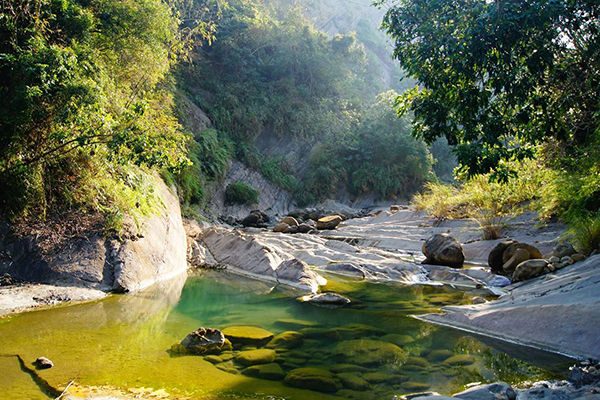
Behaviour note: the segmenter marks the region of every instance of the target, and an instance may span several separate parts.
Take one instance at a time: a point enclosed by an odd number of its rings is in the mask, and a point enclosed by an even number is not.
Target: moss
[[[401,347],[409,343],[415,342],[414,341],[414,340],[411,336],[407,335],[395,334],[389,334],[381,337],[380,340],[395,344],[396,345]]]
[[[461,365],[461,366],[474,364],[475,360],[472,356],[464,354],[462,355],[457,355],[450,357],[445,360],[444,359],[444,363],[455,366],[456,365]]]
[[[267,364],[250,366],[242,371],[242,374],[262,379],[273,380],[280,380],[284,379],[286,375],[280,365],[276,363],[269,363]]]
[[[301,333],[293,331],[286,331],[276,336],[267,344],[266,348],[279,349],[292,349],[301,346],[303,342],[304,335]]]
[[[407,391],[418,392],[426,390],[430,388],[430,385],[426,383],[408,381],[401,384],[401,387]]]
[[[370,389],[371,387],[370,383],[358,376],[354,374],[350,373],[340,373],[336,375],[345,388],[358,391],[365,391]]]

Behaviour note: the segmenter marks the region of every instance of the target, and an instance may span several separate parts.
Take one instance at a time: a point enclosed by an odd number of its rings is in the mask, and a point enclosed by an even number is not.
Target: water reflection
[[[330,283],[325,289],[335,291],[352,299],[355,305],[342,309],[327,309],[296,301],[295,294],[278,287],[222,272],[202,271],[186,280],[185,274],[138,293],[111,297],[103,301],[22,314],[0,322],[0,354],[18,354],[31,362],[41,354],[53,360],[56,367],[39,373],[52,384],[61,386],[76,377],[79,387],[162,388],[173,398],[223,398],[240,399],[260,392],[293,399],[327,399],[326,395],[294,389],[279,381],[267,381],[224,372],[197,356],[170,358],[166,350],[198,327],[224,328],[231,325],[250,325],[262,327],[276,334],[291,330],[305,333],[304,345],[281,355],[279,361],[286,372],[300,365],[332,369],[339,361],[332,356],[341,341],[359,339],[386,340],[402,348],[408,361],[401,365],[367,365],[360,376],[371,379],[372,392],[381,398],[426,388],[444,393],[456,392],[469,382],[502,380],[512,383],[556,376],[553,371],[564,371],[564,359],[526,351],[519,347],[478,339],[460,332],[423,323],[410,316],[438,309],[441,305],[468,302],[470,298],[461,292],[442,287],[377,284],[328,276]],[[7,373],[14,385],[0,378],[0,390],[4,396],[18,398],[20,393],[36,392],[12,365],[6,361]],[[377,373],[394,378],[380,379]]]

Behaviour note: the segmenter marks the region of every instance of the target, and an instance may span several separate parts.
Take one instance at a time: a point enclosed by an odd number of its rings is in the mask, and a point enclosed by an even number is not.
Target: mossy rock
[[[408,381],[401,384],[401,387],[405,390],[413,392],[417,392],[424,391],[430,388],[430,385],[426,383]]]
[[[391,343],[373,340],[364,339],[362,340],[350,340],[339,343],[335,348],[332,353],[333,358],[340,363],[355,364],[363,366],[374,366],[382,364],[392,364],[397,367],[401,366],[406,361],[407,357],[406,353],[399,347]]]
[[[242,374],[253,377],[269,380],[281,380],[285,378],[286,374],[279,364],[275,363],[270,363],[268,364],[256,365],[248,367],[242,371]]]
[[[278,349],[291,349],[296,348],[302,345],[304,339],[304,335],[302,333],[294,331],[286,331],[274,337],[266,346],[267,348]]]
[[[312,321],[303,320],[295,319],[287,318],[289,319],[280,319],[275,321],[273,325],[279,328],[294,330],[299,330],[305,328],[316,327],[320,325],[319,323]]]
[[[287,357],[299,358],[306,359],[312,359],[312,356],[308,352],[296,350],[293,350],[288,352],[284,355]]]
[[[429,301],[431,304],[438,305],[444,305],[453,304],[454,302],[452,298],[447,296],[437,296],[430,298]]]
[[[223,333],[229,341],[235,345],[251,345],[261,347],[268,343],[274,336],[274,334],[261,328],[249,326],[231,326],[223,330]]]
[[[453,356],[454,354],[452,351],[448,350],[433,350],[428,354],[426,358],[430,361],[433,362],[438,362],[443,361]]]
[[[359,400],[375,400],[379,397],[374,393],[367,391],[362,392],[344,388],[339,390],[336,395],[344,399]]]
[[[412,337],[408,335],[394,334],[388,334],[381,337],[380,340],[392,343],[396,345],[401,347],[407,345],[405,344],[411,343],[415,341]]]
[[[234,357],[234,355],[232,351],[226,351],[228,352],[224,352],[220,353],[219,357],[224,361],[228,361],[233,359]]]
[[[307,389],[322,392],[335,392],[343,387],[336,375],[331,372],[324,369],[316,368],[308,368],[300,368],[293,370],[286,375],[285,381],[292,386],[304,389]]]
[[[331,371],[337,374],[341,373],[356,372],[362,373],[372,371],[369,369],[361,366],[350,364],[335,364],[329,368]]]
[[[407,381],[410,379],[406,376],[398,374],[392,374],[387,376],[386,381],[388,383],[393,385],[397,385]]]
[[[223,362],[225,363],[216,364],[215,367],[225,372],[232,374],[239,374],[239,371],[235,368],[233,364],[229,362]]]
[[[302,367],[301,366],[301,365],[294,364],[289,362],[283,362],[285,363],[281,364],[284,369],[289,371],[294,370]]]
[[[387,374],[386,374],[379,372],[371,372],[367,373],[363,373],[362,378],[370,383],[375,384],[385,382],[387,379]]]
[[[443,361],[446,365],[447,364],[454,366],[464,366],[473,364],[475,361],[474,357],[471,356],[466,354],[462,354],[464,355],[457,355],[450,357]]]
[[[299,332],[303,334],[306,338],[311,339],[315,339],[319,340],[324,338],[325,334],[328,330],[323,328],[309,327],[305,328],[301,328]]]
[[[224,361],[221,357],[214,355],[209,355],[204,357],[204,360],[209,362],[213,364],[218,364],[224,362]]]
[[[349,324],[344,326],[333,328],[324,333],[328,336],[336,340],[348,340],[359,339],[372,336],[382,336],[387,333],[383,330],[372,326],[361,324]]]
[[[336,375],[344,387],[352,390],[361,391],[365,391],[371,389],[370,383],[358,376],[354,374],[350,373],[341,373]]]
[[[245,366],[249,366],[253,365],[273,363],[275,359],[276,354],[274,350],[268,349],[259,349],[257,350],[252,350],[239,352],[235,357],[235,361]]]
[[[287,363],[293,364],[299,366],[307,363],[307,359],[301,358],[290,357],[286,357],[285,359]]]
[[[406,362],[405,365],[413,365],[425,368],[429,367],[430,365],[428,360],[422,357],[409,357]]]

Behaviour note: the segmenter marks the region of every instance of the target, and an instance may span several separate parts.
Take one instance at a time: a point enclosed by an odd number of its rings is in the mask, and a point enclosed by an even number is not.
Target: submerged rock
[[[187,335],[179,344],[173,346],[171,349],[174,353],[180,354],[184,353],[195,354],[214,354],[230,348],[226,347],[225,337],[219,329],[205,328],[201,327]]]
[[[235,361],[245,366],[248,366],[273,363],[275,360],[275,351],[271,349],[259,349],[255,350],[240,351],[235,357]]]
[[[285,378],[285,381],[292,386],[305,389],[323,392],[334,392],[342,388],[342,385],[339,379],[332,372],[318,368],[300,368],[292,370]]]
[[[367,337],[372,336],[382,336],[386,334],[386,332],[378,328],[363,324],[354,323],[356,324],[350,324],[339,327],[333,328],[325,332],[325,336],[326,335],[336,340],[345,340],[358,339]]]
[[[461,244],[454,238],[447,234],[444,233],[440,234],[436,234],[429,238],[422,246],[422,251],[426,258],[425,263],[439,265],[443,265],[458,268],[462,267],[465,259],[465,255]]]
[[[270,363],[266,364],[258,365],[251,366],[243,370],[242,374],[253,377],[270,380],[281,380],[285,378],[286,374],[279,364],[275,363]]]
[[[349,340],[339,343],[335,348],[332,353],[333,358],[340,363],[356,364],[366,366],[373,366],[383,364],[392,364],[396,366],[402,365],[407,359],[406,353],[399,347],[391,343],[375,340],[363,339],[361,340]]]
[[[351,373],[340,373],[336,375],[344,387],[352,390],[361,391],[365,391],[371,389],[371,386],[369,382],[355,374]]]
[[[251,345],[261,347],[267,344],[274,336],[274,334],[261,328],[249,326],[232,326],[224,329],[223,333],[227,339],[228,339],[235,345]]]
[[[267,344],[266,348],[277,349],[293,349],[302,345],[304,339],[304,335],[302,333],[293,331],[286,331],[276,336]]]
[[[351,300],[343,296],[336,293],[321,293],[319,294],[313,294],[300,297],[298,300],[304,302],[308,302],[319,306],[330,307],[342,307],[350,304]]]

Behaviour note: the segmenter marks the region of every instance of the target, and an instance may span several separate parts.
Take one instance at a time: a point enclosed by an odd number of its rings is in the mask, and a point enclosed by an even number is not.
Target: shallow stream
[[[69,392],[83,396],[114,394],[147,398],[236,399],[392,399],[395,394],[433,390],[446,395],[456,392],[473,382],[503,381],[517,385],[530,381],[562,377],[572,360],[531,349],[499,343],[422,322],[411,316],[436,311],[443,305],[469,303],[472,296],[447,287],[422,285],[378,284],[331,276],[325,291],[334,291],[352,298],[353,306],[340,309],[328,309],[297,301],[294,293],[259,282],[216,271],[201,271],[188,278],[184,276],[136,294],[115,296],[93,303],[56,307],[0,319],[0,391],[2,398],[21,399],[44,399],[52,397],[51,388],[61,391],[72,381]],[[314,367],[354,376],[369,384],[368,390],[336,389],[326,394],[293,387],[281,379],[269,380],[249,377],[241,373],[245,368],[224,356],[224,362],[214,365],[200,356],[171,356],[168,349],[198,327],[225,328],[234,324],[260,327],[276,335],[286,331],[299,331],[305,333],[302,345],[287,351],[278,349],[276,361],[285,372],[302,367]],[[340,354],[340,343],[351,341],[351,347],[359,346],[361,341],[393,343],[402,349],[402,356],[379,363],[367,362],[355,354]],[[49,357],[56,365],[52,369],[26,373],[38,356]]]

